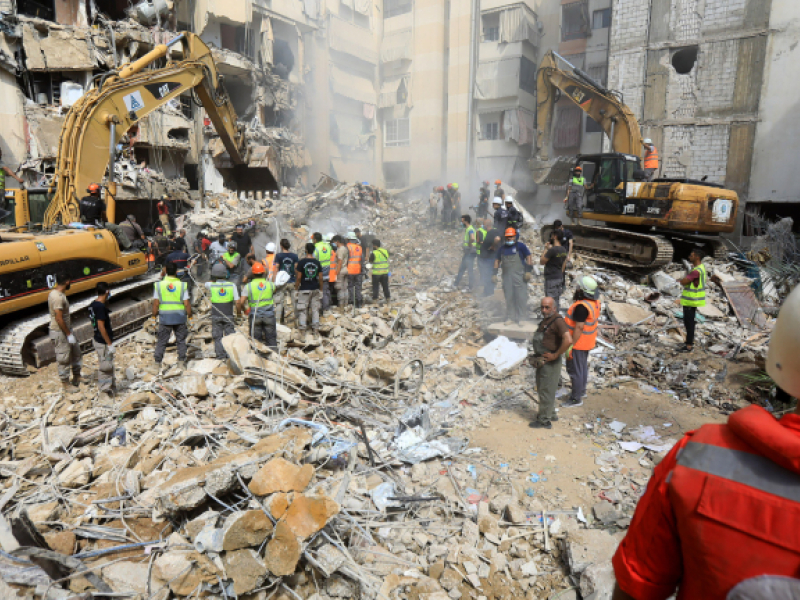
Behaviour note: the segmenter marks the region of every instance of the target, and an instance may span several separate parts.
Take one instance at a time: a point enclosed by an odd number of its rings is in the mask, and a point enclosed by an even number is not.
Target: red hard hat
[[[252,270],[253,274],[264,274],[265,272],[265,268],[262,262],[257,262],[252,265]]]
[[[99,192],[100,188],[100,187],[97,183],[93,183],[88,186],[87,191],[91,193]]]
[[[489,185],[489,181],[488,180],[484,180],[483,183],[485,185]]]
[[[437,191],[441,192],[444,191],[444,187],[440,186],[437,189]]]
[[[501,180],[497,179],[499,180],[495,180],[495,184],[497,185],[501,185],[502,184]]]
[[[454,184],[450,183],[448,185],[447,183],[447,188],[450,189],[452,189],[453,185]]]
[[[158,232],[163,232],[163,231],[162,227],[156,227],[155,231]]]
[[[517,232],[514,228],[507,228],[505,231],[505,237],[515,237]]]

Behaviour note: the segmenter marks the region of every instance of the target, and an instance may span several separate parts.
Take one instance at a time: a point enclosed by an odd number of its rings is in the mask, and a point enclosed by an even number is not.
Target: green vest
[[[384,248],[379,248],[373,251],[374,257],[374,262],[372,271],[373,275],[385,275],[389,273],[389,252]]]
[[[234,311],[234,296],[235,284],[224,281],[222,282],[215,282],[211,284],[210,289],[211,293],[210,298],[212,305],[212,316],[232,316]]]
[[[6,178],[6,174],[3,168],[3,164],[0,164],[0,191],[4,190],[5,188]]]
[[[474,247],[474,243],[470,241],[470,236],[475,234],[475,228],[469,224],[465,230],[463,245],[464,248],[467,249]]]
[[[276,286],[262,277],[260,277],[251,281],[247,284],[248,288],[248,303],[251,308],[257,308],[270,307],[274,305],[273,295]]]
[[[322,266],[323,276],[327,279],[330,270],[330,266],[332,249],[329,243],[321,241],[315,244],[314,258],[318,260]]]
[[[585,180],[584,176],[578,177],[573,176],[572,180],[572,184],[577,186],[584,187],[585,187]]]
[[[181,312],[185,313],[186,310],[182,300],[186,284],[175,277],[167,276],[161,281],[155,284],[159,302],[159,314],[170,312],[174,313]]]
[[[704,265],[700,264],[691,271],[698,271],[700,275],[699,279],[696,284],[692,283],[687,286],[683,289],[681,300],[681,305],[687,307],[701,307],[706,305],[705,296],[706,270]]]
[[[476,241],[477,255],[481,255],[481,246],[486,237],[487,231],[482,225],[477,231],[476,236]]]
[[[232,254],[229,252],[227,252],[221,256],[224,261],[230,262],[232,263],[237,256],[240,257],[240,255],[237,251]]]

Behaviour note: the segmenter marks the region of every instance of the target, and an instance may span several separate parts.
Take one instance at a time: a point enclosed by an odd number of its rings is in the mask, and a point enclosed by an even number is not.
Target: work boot
[[[74,387],[79,388],[82,382],[80,375],[76,375],[78,376],[73,376],[71,383]]]

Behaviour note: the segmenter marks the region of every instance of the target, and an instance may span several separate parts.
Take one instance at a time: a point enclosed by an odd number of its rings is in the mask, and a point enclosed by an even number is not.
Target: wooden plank
[[[758,300],[749,284],[742,282],[733,281],[722,283],[722,287],[741,325],[746,328],[766,329],[766,317]]]

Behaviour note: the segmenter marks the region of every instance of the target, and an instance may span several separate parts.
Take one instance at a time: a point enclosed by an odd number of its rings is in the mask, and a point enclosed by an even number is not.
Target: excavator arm
[[[235,111],[223,86],[209,48],[195,34],[184,32],[166,45],[160,45],[136,61],[104,76],[97,88],[89,91],[69,110],[60,136],[55,181],[56,189],[54,197],[45,214],[43,225],[50,228],[59,220],[64,224],[79,220],[79,200],[90,183],[100,181],[114,156],[117,143],[132,125],[170,100],[189,90],[194,90],[208,114],[233,162],[240,165],[245,162],[244,134],[239,128]],[[167,56],[171,47],[179,43],[183,45],[183,60],[169,63],[164,67],[145,71],[155,61]],[[107,211],[108,221],[114,221],[115,213],[113,163],[109,173]]]
[[[641,134],[638,122],[630,109],[609,90],[602,87],[584,72],[572,65],[554,51],[549,51],[542,60],[537,76],[537,152],[540,160],[547,162],[555,103],[558,99],[558,91],[571,100],[600,125],[612,142],[612,151],[641,157],[643,151]],[[569,70],[562,69],[559,65],[559,60],[569,66]]]

